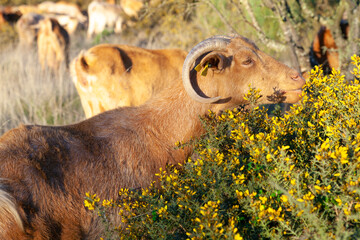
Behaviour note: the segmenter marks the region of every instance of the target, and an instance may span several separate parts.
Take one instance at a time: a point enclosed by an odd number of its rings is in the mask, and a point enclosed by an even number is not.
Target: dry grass
[[[38,62],[36,51],[34,49],[29,51],[18,50],[15,43],[0,52],[0,115],[0,135],[9,129],[17,126],[21,123],[28,124],[44,124],[59,125],[66,124],[78,121],[84,117],[79,98],[73,85],[68,71],[63,66],[58,76],[54,76],[49,72],[43,72]]]

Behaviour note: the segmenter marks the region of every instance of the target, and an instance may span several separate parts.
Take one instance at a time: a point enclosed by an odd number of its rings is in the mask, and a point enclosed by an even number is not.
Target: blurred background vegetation
[[[222,34],[239,34],[254,40],[260,49],[288,65],[297,69],[302,72],[308,72],[311,68],[309,58],[311,44],[320,27],[324,25],[328,27],[333,35],[339,51],[342,69],[346,70],[352,54],[359,52],[359,5],[359,1],[351,0],[251,0],[143,0],[144,6],[135,22],[127,27],[120,35],[108,30],[90,40],[86,39],[86,29],[79,30],[71,37],[70,56],[72,60],[80,51],[101,43],[108,43],[129,44],[149,48],[168,48],[173,47],[189,50],[196,44],[202,40],[213,35]],[[30,54],[17,49],[18,36],[14,26],[5,24],[0,26],[0,85],[1,83],[0,133],[21,123],[56,124],[66,124],[83,119],[84,115],[79,104],[69,104],[79,101],[68,71],[64,69],[61,82],[58,77],[38,74],[41,70],[36,62],[36,51]],[[49,102],[46,98],[40,101],[45,95],[40,92],[44,82],[57,82],[47,92],[53,91],[51,96],[65,95],[62,102],[57,105],[52,105],[49,111],[64,112],[61,119],[54,121],[58,116],[49,121],[48,113],[33,115],[27,113],[32,112],[40,112],[36,108],[42,109],[43,102]],[[14,112],[17,96],[30,96],[34,98],[33,110]],[[40,0],[0,0],[0,6],[35,5],[44,1]],[[349,22],[350,28],[348,39],[342,38],[339,24],[344,15]],[[90,0],[66,0],[70,2],[78,4],[85,13]],[[64,89],[59,92],[59,88],[56,84],[61,83]],[[8,90],[3,86],[14,84]],[[63,106],[71,106],[76,108],[70,109]],[[121,0],[114,0],[118,5]],[[19,71],[20,67],[27,70]],[[32,93],[25,93],[32,89]],[[6,127],[1,127],[6,122]],[[27,103],[32,102],[27,99]]]
[[[168,47],[172,46],[189,49],[199,41],[211,35],[236,33],[255,40],[259,47],[270,54],[280,56],[287,53],[284,59],[287,63],[306,72],[310,69],[308,55],[311,43],[320,26],[324,25],[330,28],[337,44],[341,50],[341,58],[344,62],[351,55],[347,46],[351,45],[352,51],[359,42],[359,31],[355,31],[359,26],[359,12],[358,8],[359,2],[354,0],[283,0],[279,1],[271,0],[177,0],[142,0],[144,4],[140,17],[133,26],[129,27],[128,30],[115,38],[125,38],[127,42],[148,47],[159,45],[159,47]],[[341,37],[339,25],[345,11],[346,17],[351,23],[351,27],[349,40],[345,43]],[[0,0],[0,5],[5,6],[9,5],[14,6],[23,4],[34,5],[43,2],[43,0]],[[84,12],[91,0],[68,0],[68,2],[77,3]],[[9,35],[9,29],[4,29],[5,35]],[[118,4],[122,0],[113,0]]]

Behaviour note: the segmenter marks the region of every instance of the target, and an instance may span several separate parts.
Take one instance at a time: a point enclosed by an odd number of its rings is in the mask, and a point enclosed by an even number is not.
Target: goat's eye
[[[249,65],[253,63],[253,60],[250,58],[247,59],[241,63],[244,65]]]

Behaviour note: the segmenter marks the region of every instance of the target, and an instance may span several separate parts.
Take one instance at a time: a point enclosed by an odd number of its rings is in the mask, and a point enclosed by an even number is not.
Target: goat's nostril
[[[295,74],[293,74],[290,76],[292,80],[297,81],[301,79],[302,77],[297,73]]]

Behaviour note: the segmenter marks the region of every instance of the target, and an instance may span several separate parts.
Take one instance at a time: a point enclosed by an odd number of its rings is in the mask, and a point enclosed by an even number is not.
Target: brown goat
[[[207,114],[209,109],[217,113],[222,110],[230,108],[246,102],[243,97],[251,86],[262,90],[262,103],[267,103],[276,89],[284,94],[285,102],[296,103],[301,98],[301,89],[305,82],[298,72],[282,64],[259,50],[254,43],[243,37],[215,36],[200,43],[191,50],[184,62],[182,75],[183,81],[175,82],[172,87],[138,107],[126,107],[108,111],[76,124],[58,127],[33,125],[20,127],[9,131],[0,138],[0,239],[96,239],[103,233],[97,218],[85,210],[83,203],[86,192],[97,193],[100,198],[109,198],[116,199],[119,188],[134,188],[148,186],[154,178],[154,174],[167,164],[176,164],[184,161],[191,153],[191,149],[174,149],[175,141],[187,141],[193,137],[199,137],[204,132],[199,117]],[[206,76],[194,70],[194,64],[200,68],[209,68]]]
[[[83,15],[79,6],[75,3],[73,3],[65,1],[51,2],[53,1],[45,1],[37,5],[38,11],[44,14],[53,14],[61,16],[66,16],[71,17],[77,19],[79,23],[83,24],[87,21],[87,17]]]
[[[314,39],[311,50],[310,55],[310,61],[313,68],[316,65],[322,65],[323,69],[325,73],[330,73],[332,68],[337,70],[340,69],[338,48],[332,35],[330,29],[325,26],[321,26]],[[340,26],[343,39],[347,39],[349,27],[347,20],[341,20]]]
[[[95,34],[98,34],[104,31],[106,28],[113,29],[115,33],[121,33],[123,29],[123,25],[125,21],[125,13],[123,9],[120,5],[105,3],[107,2],[102,2],[97,0],[93,0],[88,6],[88,26],[87,37],[90,38]]]
[[[56,19],[49,18],[45,18],[39,22],[37,37],[37,41],[39,61],[43,70],[48,67],[55,72],[57,72],[62,62],[65,62],[67,69],[69,64],[69,36],[66,30],[60,25]]]
[[[138,0],[121,0],[120,3],[120,4],[124,11],[128,16],[137,18],[139,12],[143,6],[144,5],[142,1]]]
[[[81,100],[84,111],[87,118],[91,117],[105,111],[121,106],[137,106],[142,104],[152,96],[157,94],[163,89],[174,85],[175,81],[181,81],[181,77],[182,65],[185,59],[187,52],[177,49],[150,50],[133,46],[123,45],[103,44],[94,47],[85,52],[81,52],[78,57],[73,60],[71,67],[72,79],[75,85]]]
[[[36,13],[31,12],[29,13],[23,14],[17,22],[16,24],[16,28],[19,35],[19,47],[22,51],[31,49],[36,41],[37,37],[38,28],[38,24],[43,18],[44,20],[44,16],[41,15]]]

